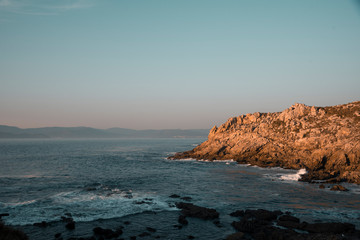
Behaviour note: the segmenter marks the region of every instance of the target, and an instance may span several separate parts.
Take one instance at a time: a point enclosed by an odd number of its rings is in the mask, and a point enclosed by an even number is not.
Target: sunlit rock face
[[[349,104],[326,107],[309,106],[297,103],[281,112],[269,113],[254,113],[231,118],[219,127],[214,126],[210,131],[207,140],[192,150],[177,154],[171,158],[175,159],[186,158],[218,160],[232,159],[240,163],[247,163],[263,167],[272,167],[276,166],[295,169],[306,168],[309,172],[302,177],[303,181],[322,180],[335,182],[346,181],[360,184],[360,100]]]

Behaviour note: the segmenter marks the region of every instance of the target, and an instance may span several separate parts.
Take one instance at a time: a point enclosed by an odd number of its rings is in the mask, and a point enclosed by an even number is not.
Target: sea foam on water
[[[301,169],[296,172],[298,173],[292,174],[287,174],[280,177],[281,180],[294,181],[298,181],[301,177],[303,175],[307,173],[306,169]]]

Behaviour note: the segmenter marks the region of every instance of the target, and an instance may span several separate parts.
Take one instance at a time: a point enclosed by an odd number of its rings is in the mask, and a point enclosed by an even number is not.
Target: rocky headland
[[[223,160],[232,159],[238,162],[264,167],[278,167],[294,169],[306,168],[307,173],[302,176],[301,181],[309,181],[320,180],[331,183],[338,182],[347,182],[360,184],[360,101],[347,104],[325,107],[308,106],[298,103],[281,112],[267,113],[258,112],[230,118],[225,123],[218,127],[214,126],[208,136],[208,140],[191,150],[173,155],[170,159],[181,159],[188,158],[212,160]]]

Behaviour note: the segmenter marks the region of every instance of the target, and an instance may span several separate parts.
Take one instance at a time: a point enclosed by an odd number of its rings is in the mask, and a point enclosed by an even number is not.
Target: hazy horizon
[[[156,130],[210,130],[210,128],[194,128],[190,129],[178,128],[164,129],[160,128],[156,129],[155,128],[151,129],[138,129],[128,128],[116,127],[103,128],[99,128],[88,126],[80,126],[82,125],[76,126],[71,126],[67,127],[61,126],[49,126],[31,127],[27,128],[25,127],[21,127],[13,125],[0,124],[0,126],[12,127],[16,127],[22,129],[29,129],[48,128],[90,128],[102,130],[117,129],[135,130],[137,131]]]
[[[297,102],[312,106],[331,106],[360,100],[360,3],[355,0],[304,0],[244,1],[186,0],[141,0],[137,1],[65,0],[54,1],[38,0],[0,0],[0,124],[23,128],[83,126],[104,129],[115,127],[134,129],[208,129],[215,125],[220,125],[230,117],[255,112],[276,112],[284,110]]]

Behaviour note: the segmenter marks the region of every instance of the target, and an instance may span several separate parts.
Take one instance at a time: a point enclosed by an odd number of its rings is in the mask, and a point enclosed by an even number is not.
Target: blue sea
[[[23,140],[0,140],[0,213],[8,213],[9,217],[2,217],[5,223],[23,229],[31,239],[53,239],[53,233],[62,232],[65,239],[69,237],[87,237],[92,235],[92,227],[99,226],[114,228],[120,225],[124,227],[124,238],[141,233],[147,226],[157,229],[155,235],[142,237],[148,240],[155,236],[161,239],[183,239],[190,234],[198,239],[223,239],[234,231],[230,225],[234,219],[228,215],[238,209],[261,209],[288,211],[305,221],[335,221],[350,222],[360,228],[360,186],[352,184],[343,184],[350,192],[338,192],[330,191],[327,184],[325,189],[319,189],[319,185],[299,182],[297,180],[301,171],[276,168],[263,168],[238,164],[232,161],[196,161],[191,159],[177,160],[166,159],[176,152],[190,150],[205,140],[198,139],[119,139]],[[175,206],[175,202],[185,200],[170,198],[172,194],[192,198],[187,200],[199,206],[214,208],[220,212],[221,227],[216,226],[210,221],[191,219],[189,225],[180,229],[176,227],[179,211]],[[66,231],[60,217],[71,214],[78,227],[72,231]],[[46,228],[33,227],[33,224],[44,221],[51,224]]]

